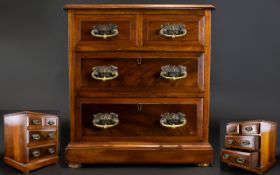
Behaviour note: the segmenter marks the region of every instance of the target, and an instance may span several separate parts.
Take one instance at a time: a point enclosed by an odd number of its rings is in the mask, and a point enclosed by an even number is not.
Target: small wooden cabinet
[[[69,58],[70,106],[71,134],[71,141],[66,149],[66,159],[70,167],[78,167],[83,163],[90,163],[99,164],[103,163],[144,164],[156,163],[169,164],[198,164],[202,166],[208,166],[213,160],[213,150],[208,141],[210,79],[211,11],[215,7],[208,5],[118,4],[70,4],[65,6],[68,12]]]
[[[53,115],[34,112],[25,111],[23,112],[8,114],[4,115],[4,143],[5,149],[4,162],[17,169],[25,173],[39,168],[48,165],[56,163],[58,160],[58,120],[57,116]]]
[[[221,160],[229,165],[238,167],[261,174],[267,170],[275,164],[276,160],[276,123],[267,121],[258,120],[256,121],[250,121],[236,122],[228,123],[226,127],[226,134],[224,142],[225,149],[222,150],[221,156]]]

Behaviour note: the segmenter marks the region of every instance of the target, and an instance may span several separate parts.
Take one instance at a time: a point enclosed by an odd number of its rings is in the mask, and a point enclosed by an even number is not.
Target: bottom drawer
[[[221,154],[221,160],[226,163],[240,167],[254,168],[258,166],[259,159],[259,152],[244,152],[232,150],[228,150],[224,149]]]
[[[80,131],[76,131],[76,133],[81,133],[82,140],[89,141],[117,141],[130,139],[137,140],[144,139],[148,141],[153,141],[157,140],[166,141],[202,141],[203,121],[203,98],[121,98],[113,98],[87,99],[78,99],[79,107],[76,114],[82,120],[76,120],[76,126],[80,126]]]
[[[29,161],[35,160],[38,159],[49,156],[55,155],[57,154],[56,145],[52,145],[54,146],[49,146],[41,147],[33,148],[29,149],[28,154],[29,152]]]

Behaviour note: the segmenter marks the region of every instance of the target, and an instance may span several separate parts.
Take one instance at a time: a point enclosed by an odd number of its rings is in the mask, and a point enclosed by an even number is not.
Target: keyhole
[[[142,64],[142,59],[143,58],[139,57],[137,59],[137,64]]]

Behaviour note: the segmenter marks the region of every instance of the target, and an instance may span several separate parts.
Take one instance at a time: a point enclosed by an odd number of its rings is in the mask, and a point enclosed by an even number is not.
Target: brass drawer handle
[[[231,145],[232,143],[233,145],[234,140],[232,139],[227,139],[227,144]]]
[[[32,152],[33,157],[36,158],[40,156],[40,151],[38,150],[36,150]]]
[[[118,77],[118,67],[111,65],[107,66],[97,66],[92,68],[92,74],[91,74],[93,79],[105,81],[114,79]]]
[[[236,128],[232,127],[227,130],[230,132],[234,132],[236,130],[234,129]]]
[[[48,125],[54,125],[55,123],[55,121],[54,120],[50,120],[46,123],[48,123]]]
[[[166,79],[176,80],[186,78],[187,76],[187,70],[186,66],[178,65],[179,66],[173,65],[166,65],[161,67],[161,71],[160,76]]]
[[[165,36],[163,37],[173,38],[173,39],[177,37],[182,37],[186,35],[187,33],[187,31],[185,25],[180,23],[176,24],[170,24],[169,23],[161,25],[160,35]]]
[[[117,125],[118,125],[119,121],[118,114],[112,113],[98,113],[93,115],[94,116],[93,121],[93,125],[97,127],[106,129],[107,128],[113,127]]]
[[[180,112],[176,113],[165,113],[161,114],[160,124],[164,127],[172,128],[176,128],[184,126],[187,122],[186,117],[185,119],[185,114]]]
[[[239,157],[236,159],[236,162],[240,164],[243,164],[247,161],[243,158]]]
[[[118,27],[116,24],[96,24],[91,31],[92,36],[97,38],[101,38],[105,39],[114,37],[118,35],[119,34]]]
[[[48,150],[50,154],[54,154],[55,153],[55,149],[53,148],[48,148]]]
[[[41,125],[41,120],[39,119],[34,119],[31,121],[32,125]]]
[[[249,140],[242,140],[241,143],[243,145],[250,145],[251,144]]]
[[[41,138],[39,133],[33,133],[32,135],[32,139],[35,140],[40,140],[40,138]]]
[[[245,126],[245,131],[250,132],[254,129],[253,128],[252,126],[247,126],[246,128]]]
[[[51,139],[55,139],[55,133],[48,133],[49,138]]]
[[[224,154],[223,157],[223,159],[227,159],[231,156],[228,154]]]

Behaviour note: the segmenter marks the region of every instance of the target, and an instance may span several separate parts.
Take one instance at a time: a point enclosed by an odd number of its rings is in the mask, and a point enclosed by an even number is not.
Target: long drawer
[[[76,63],[76,90],[82,92],[87,92],[86,96],[89,97],[98,96],[98,93],[105,93],[114,95],[117,93],[125,92],[132,96],[164,96],[177,93],[198,93],[204,91],[204,55],[199,53],[142,53],[132,52],[124,54],[118,52],[112,53],[104,52],[102,53],[83,53],[77,54]]]
[[[53,156],[57,155],[57,146],[55,145],[51,145],[53,146],[48,146],[32,148],[28,149],[28,155],[29,161],[33,161],[38,159],[46,157]]]
[[[228,148],[238,148],[246,150],[254,150],[258,151],[259,147],[259,136],[225,136],[225,147]]]
[[[158,140],[165,141],[201,141],[202,137],[203,113],[203,99],[199,98],[148,98],[140,98],[136,99],[132,98],[107,98],[93,99],[85,98],[83,99],[79,99],[77,103],[76,123],[79,127],[80,139],[88,141],[98,140],[99,141],[114,141],[121,141],[122,139],[129,140],[137,139],[138,141],[142,139],[145,140],[154,141]]]

